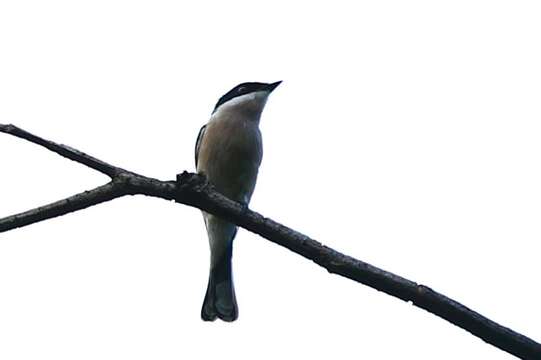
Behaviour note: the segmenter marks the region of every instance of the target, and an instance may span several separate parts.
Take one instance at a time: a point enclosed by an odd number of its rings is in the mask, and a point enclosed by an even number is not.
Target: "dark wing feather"
[[[199,153],[200,148],[203,137],[206,129],[206,125],[203,125],[200,130],[196,141],[195,152],[195,162],[196,168],[197,168]]]

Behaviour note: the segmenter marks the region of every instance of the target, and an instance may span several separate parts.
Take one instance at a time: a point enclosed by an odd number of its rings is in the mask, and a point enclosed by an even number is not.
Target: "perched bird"
[[[269,95],[282,81],[272,83],[263,83],[253,82],[243,83],[235,87],[220,98],[216,105],[208,123],[201,128],[196,142],[195,157],[197,172],[206,176],[208,180],[218,191],[232,200],[239,202],[247,207],[255,187],[258,171],[262,158],[262,141],[259,126],[260,118]],[[202,319],[206,321],[214,321],[217,317],[225,321],[235,321],[239,315],[232,276],[232,246],[237,230],[237,226],[208,213],[203,213],[211,250],[209,280],[201,312]]]

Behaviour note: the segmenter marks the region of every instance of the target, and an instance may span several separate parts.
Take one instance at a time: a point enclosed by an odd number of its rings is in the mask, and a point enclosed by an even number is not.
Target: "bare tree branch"
[[[139,194],[171,200],[215,214],[313,261],[329,271],[361,283],[405,301],[410,301],[415,305],[447,320],[489,343],[522,359],[541,359],[541,344],[508,328],[504,327],[457,302],[429,288],[336,251],[304,235],[244,207],[220,194],[200,175],[185,172],[177,176],[176,181],[162,181],[144,176],[113,166],[74,149],[40,138],[14,126],[0,124],[0,131],[31,141],[70,159],[81,163],[110,176],[112,181],[107,184],[54,203],[19,214],[0,219],[0,232],[20,227],[75,211],[122,196]]]
[[[127,172],[127,171],[113,166],[91,156],[65,145],[55,143],[51,141],[43,139],[15,126],[11,124],[5,125],[0,123],[0,131],[29,141],[42,146],[62,156],[74,161],[81,163],[106,175],[112,178],[120,172]]]
[[[32,224],[40,221],[59,216],[95,205],[104,202],[111,200],[124,194],[123,188],[113,181],[107,184],[96,188],[92,190],[83,192],[62,200],[43,206],[18,214],[10,216],[0,219],[0,232]]]

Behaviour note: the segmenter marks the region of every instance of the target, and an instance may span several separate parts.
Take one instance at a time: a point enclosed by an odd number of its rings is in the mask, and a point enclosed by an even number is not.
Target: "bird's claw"
[[[248,203],[244,201],[241,201],[240,204],[241,208],[241,212],[244,216],[246,214],[249,208],[248,205]]]

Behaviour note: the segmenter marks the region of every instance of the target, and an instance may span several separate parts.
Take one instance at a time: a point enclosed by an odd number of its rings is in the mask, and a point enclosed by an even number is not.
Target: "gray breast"
[[[202,153],[206,153],[206,159],[200,155],[198,170],[204,172],[212,184],[223,194],[236,201],[249,201],[254,189],[258,171],[262,158],[262,139],[257,123],[237,118],[223,118],[218,121],[213,121],[208,124],[201,145]]]

